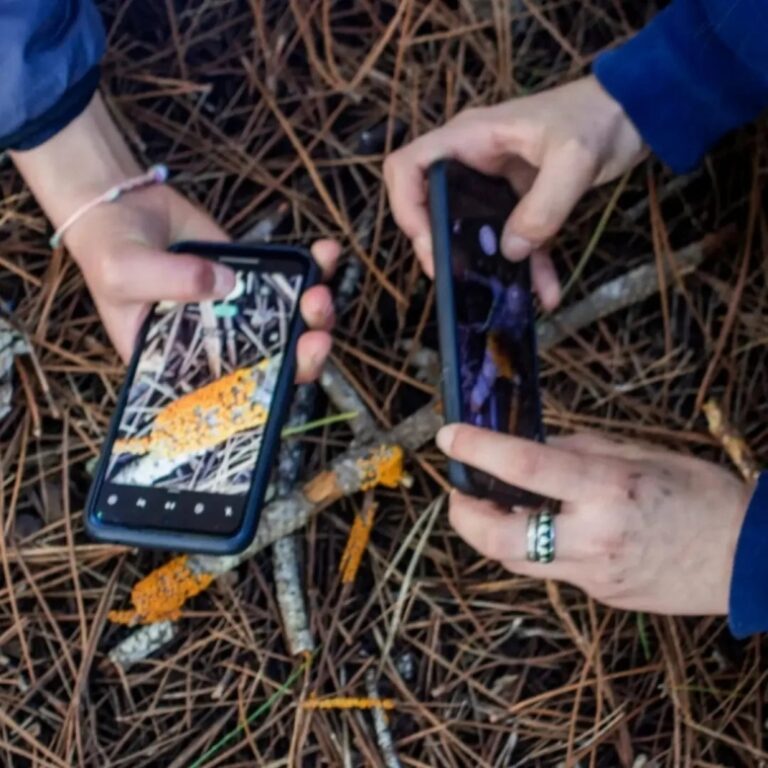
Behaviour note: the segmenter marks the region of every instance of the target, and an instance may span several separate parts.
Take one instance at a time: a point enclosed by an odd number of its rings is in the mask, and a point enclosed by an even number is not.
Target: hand
[[[166,248],[176,240],[227,240],[227,236],[210,217],[169,187],[155,187],[129,193],[116,203],[100,205],[76,222],[67,232],[63,240],[83,273],[111,340],[125,361],[131,356],[141,324],[152,302],[159,300],[198,301],[225,297],[234,286],[234,276],[230,269],[190,255],[168,254]],[[83,113],[51,139],[33,150],[12,153],[13,159],[55,227],[66,221],[72,212],[121,181],[137,176],[141,172],[98,93]],[[304,293],[300,309],[309,329],[299,341],[297,379],[305,382],[317,377],[331,347],[329,332],[334,320],[332,299],[327,287],[317,286]],[[326,277],[332,273],[339,254],[339,246],[331,241],[320,241],[311,249]]]
[[[513,261],[532,255],[532,278],[544,306],[551,309],[559,302],[559,282],[544,245],[556,234],[582,195],[593,186],[618,178],[646,155],[642,139],[618,103],[590,76],[557,88],[488,107],[465,110],[439,128],[424,135],[388,157],[383,168],[393,214],[404,233],[412,240],[417,255],[428,274],[433,272],[425,174],[432,162],[451,157],[483,173],[506,177],[522,198],[507,221],[502,238],[502,252]]]
[[[143,321],[152,303],[159,300],[192,301],[223,298],[234,288],[234,274],[229,268],[192,255],[166,253],[167,245],[182,240],[225,241],[227,237],[211,218],[169,187],[156,187],[127,195],[115,204],[99,206],[75,224],[65,237],[68,248],[81,269],[107,331],[123,359],[129,359]],[[301,302],[301,312],[309,329],[299,341],[297,379],[307,382],[317,377],[330,350],[331,340],[328,333],[334,322],[332,298],[327,286],[316,286],[305,292]],[[339,254],[339,246],[331,241],[319,241],[312,248],[312,254],[327,278],[332,274]]]
[[[727,613],[730,581],[737,540],[750,497],[750,489],[729,472],[713,464],[669,452],[585,434],[556,438],[544,445],[468,426],[448,426],[439,433],[437,442],[449,457],[487,472],[511,484],[562,502],[561,513],[555,518],[555,560],[547,565],[526,561],[526,514],[505,512],[493,504],[453,492],[449,519],[458,533],[484,556],[501,562],[508,570],[539,578],[560,580],[576,585],[601,602],[617,608],[678,615],[714,615]]]

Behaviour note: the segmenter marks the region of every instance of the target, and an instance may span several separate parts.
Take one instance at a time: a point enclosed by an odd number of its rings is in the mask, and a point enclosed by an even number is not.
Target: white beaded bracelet
[[[66,232],[74,223],[91,210],[101,204],[114,202],[127,193],[136,190],[157,184],[162,184],[167,181],[169,174],[168,168],[162,164],[153,166],[144,174],[122,182],[114,186],[101,195],[77,209],[55,232],[49,241],[51,247],[56,248],[60,245],[63,237]]]

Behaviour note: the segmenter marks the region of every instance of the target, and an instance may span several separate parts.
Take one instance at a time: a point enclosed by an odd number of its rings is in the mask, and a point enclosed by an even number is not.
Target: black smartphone
[[[236,286],[228,297],[216,302],[156,304],[145,323],[110,428],[86,508],[86,528],[96,539],[143,547],[226,555],[242,551],[253,540],[293,390],[297,341],[303,328],[299,308],[301,294],[319,279],[319,269],[307,251],[297,248],[266,245],[185,242],[174,245],[170,250],[209,258],[229,266],[236,272]]]
[[[455,161],[439,161],[430,168],[428,178],[430,216],[434,255],[444,414],[447,423],[463,423],[543,442],[544,434],[541,413],[534,305],[532,297],[529,260],[513,263],[502,256],[500,246],[504,224],[518,200],[507,180],[483,175]],[[544,499],[507,484],[476,469],[451,461],[448,474],[453,485],[463,492],[507,505],[539,506]]]

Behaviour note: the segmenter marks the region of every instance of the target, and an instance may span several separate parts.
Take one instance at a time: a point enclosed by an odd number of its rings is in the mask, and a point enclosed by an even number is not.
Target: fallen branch
[[[295,535],[291,534],[274,542],[272,551],[276,596],[282,619],[290,655],[309,654],[315,649],[315,643],[311,633],[299,566],[298,545]],[[298,481],[305,451],[302,443],[296,439],[284,441],[281,447],[277,473],[277,491],[279,497],[290,493]],[[298,426],[307,422],[313,413],[316,399],[316,389],[314,385],[304,385],[297,390],[292,409],[291,426]]]
[[[302,488],[265,506],[257,535],[252,545],[241,554],[222,557],[195,555],[176,558],[150,574],[138,583],[132,591],[134,607],[124,612],[114,612],[113,616],[125,622],[146,624],[123,641],[110,655],[110,659],[130,658],[132,663],[138,660],[135,653],[127,653],[122,646],[151,648],[150,653],[161,647],[147,636],[155,636],[151,622],[174,620],[181,615],[181,610],[187,599],[208,586],[215,577],[233,569],[265,547],[303,527],[311,515],[345,496],[378,486],[397,487],[403,475],[404,452],[398,445],[384,444],[375,448],[348,452],[339,457],[328,470],[318,474]],[[406,433],[411,437],[427,430],[420,425],[413,425]]]
[[[602,285],[583,299],[560,311],[552,317],[541,321],[537,328],[539,348],[543,351],[554,346],[583,328],[609,315],[646,299],[659,291],[659,277],[655,259]],[[664,271],[668,279],[687,274],[695,270],[708,254],[723,242],[728,233],[718,233],[707,237],[680,250],[669,257],[675,264],[674,271],[668,267]]]
[[[372,714],[377,743],[381,751],[384,762],[387,768],[401,768],[401,763],[397,754],[386,713],[382,707],[372,709]],[[375,669],[371,668],[365,674],[366,693],[370,699],[377,700],[381,699],[378,687],[377,676]]]

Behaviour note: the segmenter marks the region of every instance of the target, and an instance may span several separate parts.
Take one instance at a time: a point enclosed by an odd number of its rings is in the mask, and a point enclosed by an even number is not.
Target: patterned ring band
[[[550,510],[546,507],[536,512],[531,512],[528,517],[527,534],[527,559],[532,562],[550,563],[554,560],[555,552],[555,540],[554,517]]]

